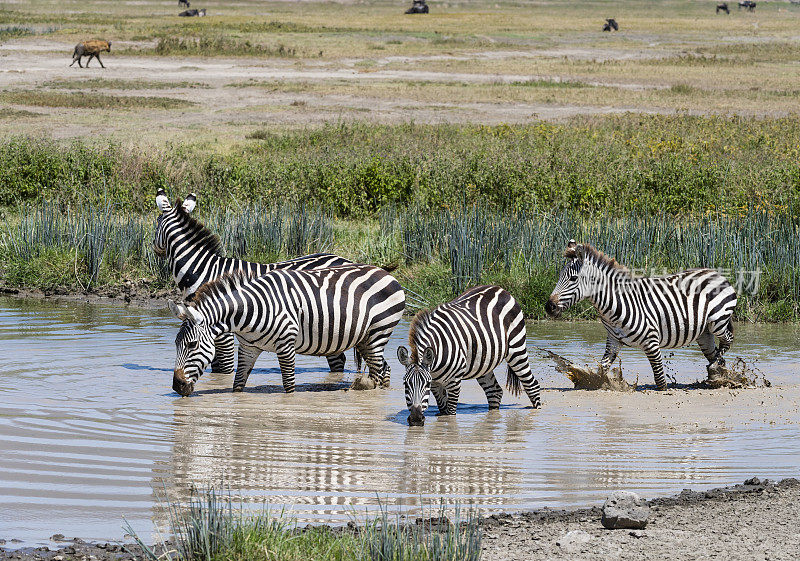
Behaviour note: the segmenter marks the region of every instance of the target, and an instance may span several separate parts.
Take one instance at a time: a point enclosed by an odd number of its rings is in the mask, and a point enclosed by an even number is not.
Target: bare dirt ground
[[[796,524],[800,516],[800,481],[790,478],[777,483],[752,478],[740,485],[700,492],[685,490],[676,496],[652,499],[648,503],[652,512],[647,528],[643,530],[605,530],[600,523],[601,509],[597,506],[573,510],[557,510],[543,509],[520,513],[492,515],[482,520],[483,540],[482,559],[496,561],[530,561],[542,559],[632,561],[724,559],[728,561],[775,560],[796,560],[800,555],[800,534]],[[14,540],[0,541],[0,560],[32,561],[37,560],[69,561],[75,559],[126,560],[139,558],[137,546],[114,543],[87,543],[77,538],[70,539],[54,533],[52,547],[14,549]]]
[[[600,508],[563,512],[536,511],[519,515],[504,515],[488,518],[484,525],[484,558],[499,561],[553,559],[586,560],[623,560],[627,561],[724,559],[729,560],[794,560],[800,558],[800,535],[796,523],[800,515],[800,482],[789,478],[776,485],[753,481],[735,487],[701,492],[684,491],[677,496],[650,500],[652,516],[646,530],[606,530],[600,525]]]
[[[389,57],[370,62],[371,67],[358,67],[359,59],[307,64],[278,60],[261,61],[251,58],[193,58],[104,55],[106,69],[99,68],[95,60],[89,69],[68,66],[70,59],[54,52],[69,53],[70,46],[49,41],[45,44],[32,44],[32,40],[17,40],[0,48],[0,88],[35,91],[52,81],[90,79],[119,80],[159,80],[202,84],[197,87],[153,89],[135,91],[103,88],[104,94],[168,96],[195,103],[196,107],[179,110],[155,110],[117,111],[112,115],[97,110],[18,105],[41,115],[24,121],[25,132],[63,138],[109,135],[134,140],[141,134],[141,122],[147,122],[148,135],[193,138],[201,130],[225,136],[243,137],[242,126],[296,125],[302,126],[349,119],[388,123],[519,123],[535,119],[558,120],[575,116],[627,112],[673,112],[657,107],[560,103],[478,102],[433,96],[422,102],[413,98],[336,93],[336,86],[406,82],[479,85],[504,84],[534,80],[560,81],[560,76],[511,73],[478,73],[385,69],[383,65],[426,60],[446,60],[448,56],[412,57]],[[540,52],[487,52],[474,54],[477,58],[530,57],[585,57],[588,53],[579,49],[549,50]],[[589,84],[635,90],[656,88],[651,84],[593,82]],[[638,55],[622,51],[594,53],[602,59],[623,59]],[[0,122],[0,129],[10,133],[22,123]],[[451,56],[455,60],[465,60],[464,56]]]

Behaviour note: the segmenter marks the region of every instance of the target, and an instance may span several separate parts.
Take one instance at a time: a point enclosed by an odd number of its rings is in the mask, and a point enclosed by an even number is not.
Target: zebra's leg
[[[493,372],[491,371],[476,379],[486,395],[488,404],[490,410],[495,409],[499,409],[503,394],[502,388],[498,382]]]
[[[511,343],[507,359],[509,371],[509,382],[508,386],[512,391],[513,394],[517,394],[519,387],[518,383],[514,382],[515,377],[521,383],[533,407],[536,408],[541,408],[541,399],[540,395],[541,391],[540,384],[531,371],[523,330],[521,340]]]
[[[364,360],[369,370],[369,377],[375,382],[376,386],[385,388],[389,387],[390,375],[391,370],[383,355],[384,344],[371,344],[369,341],[355,348],[358,353]]]
[[[666,381],[664,373],[663,363],[661,351],[657,341],[648,341],[642,347],[651,365],[654,374],[654,378],[657,390],[662,391],[667,389]]]
[[[621,341],[607,330],[607,338],[605,351],[600,363],[601,368],[604,370],[608,370],[616,359],[621,346]]]
[[[437,403],[440,415],[446,409],[447,405],[447,391],[444,385],[438,382],[433,381],[431,385],[431,390]]]
[[[278,359],[282,377],[282,383],[286,393],[293,393],[295,390],[295,360],[296,354],[293,347],[285,347],[277,350]]]
[[[346,362],[346,358],[345,353],[340,353],[339,355],[326,357],[330,368],[330,372],[335,373],[339,373],[343,372]]]
[[[233,387],[233,392],[241,392],[244,388],[251,372],[257,359],[261,353],[261,349],[254,347],[240,345],[238,358],[238,362]]]
[[[733,327],[731,320],[728,320],[723,330],[718,335],[720,341],[717,356],[717,362],[724,367],[725,362],[723,354],[729,350],[734,340]]]
[[[708,361],[710,367],[716,360],[718,353],[715,344],[714,336],[707,326],[706,328],[700,335],[697,340],[701,350]]]
[[[211,364],[212,372],[216,373],[229,374],[234,372],[235,360],[234,334],[230,333],[223,333],[215,339],[214,345],[215,347],[215,354]]]
[[[447,387],[447,404],[444,410],[440,409],[439,415],[455,415],[459,398],[461,386],[460,379],[455,379],[450,382]]]

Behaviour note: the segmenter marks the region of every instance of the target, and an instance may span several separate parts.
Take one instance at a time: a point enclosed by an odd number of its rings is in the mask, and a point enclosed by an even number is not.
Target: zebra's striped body
[[[490,410],[499,408],[503,392],[492,371],[504,360],[508,363],[509,387],[518,392],[520,380],[534,408],[540,407],[540,386],[530,370],[526,345],[524,319],[520,305],[507,291],[495,286],[479,286],[469,290],[454,300],[433,309],[420,311],[412,322],[409,335],[411,354],[403,347],[398,348],[398,357],[407,370],[404,378],[406,401],[410,411],[409,424],[424,425],[424,413],[428,406],[429,394],[432,390],[441,414],[455,415],[462,380],[476,379],[486,394]]]
[[[606,349],[600,367],[609,368],[616,358],[621,345],[640,347],[646,354],[653,369],[656,386],[659,390],[667,389],[660,349],[681,347],[697,341],[710,365],[715,363],[724,364],[723,353],[729,349],[733,341],[732,315],[737,302],[736,291],[719,272],[708,269],[692,269],[664,277],[636,278],[629,271],[588,244],[580,245],[571,240],[565,253],[566,263],[558,282],[546,305],[547,314],[555,316],[582,299],[588,299],[595,307],[607,332]],[[719,348],[715,346],[714,335],[720,338]]]
[[[217,279],[226,274],[244,273],[250,276],[260,276],[275,269],[289,269],[300,270],[325,268],[351,264],[349,260],[331,254],[319,253],[300,257],[286,261],[266,264],[225,257],[221,255],[222,248],[219,238],[190,215],[196,204],[196,196],[191,193],[183,203],[179,200],[172,207],[162,189],[155,199],[162,212],[157,221],[154,239],[154,250],[167,258],[173,278],[186,299],[190,299],[204,283]],[[214,372],[233,373],[235,364],[234,339],[232,334],[223,334],[215,343],[215,355],[211,365]],[[332,372],[342,372],[346,361],[344,354],[327,357]]]
[[[390,368],[382,356],[384,348],[405,307],[405,297],[402,287],[389,273],[379,267],[353,264],[319,270],[275,270],[256,278],[249,278],[241,274],[224,276],[203,286],[188,307],[171,304],[174,313],[184,321],[176,339],[177,355],[173,388],[183,395],[189,395],[202,372],[213,356],[215,338],[224,333],[234,333],[241,344],[233,390],[242,391],[260,353],[266,351],[277,353],[282,375],[284,389],[289,393],[295,391],[294,366],[296,354],[319,356],[337,355],[354,347],[367,363],[371,377],[379,385],[388,386]]]

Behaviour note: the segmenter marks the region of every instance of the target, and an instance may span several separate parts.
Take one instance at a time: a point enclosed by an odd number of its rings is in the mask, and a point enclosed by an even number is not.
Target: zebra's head
[[[188,396],[193,392],[195,384],[214,356],[214,337],[204,316],[194,307],[176,303],[169,299],[169,307],[173,314],[183,322],[175,340],[177,350],[173,381],[173,390],[183,396]]]
[[[424,413],[428,407],[432,379],[431,368],[435,358],[434,348],[428,347],[424,350],[421,360],[414,361],[409,355],[408,349],[401,345],[396,353],[401,364],[406,367],[406,372],[404,377],[405,397],[410,414],[407,421],[410,426],[423,426],[425,420]]]
[[[164,189],[159,189],[155,199],[156,204],[161,213],[156,222],[155,232],[153,242],[153,247],[156,254],[161,256],[165,256],[167,251],[167,245],[168,231],[171,225],[176,222],[178,207],[171,204]],[[195,209],[197,197],[195,193],[190,193],[180,206],[189,214]]]
[[[582,279],[581,272],[584,262],[584,255],[583,246],[576,243],[574,239],[570,239],[565,254],[565,264],[560,273],[558,281],[545,306],[546,313],[553,317],[559,317],[563,311],[580,301],[586,296],[587,284],[586,279]]]

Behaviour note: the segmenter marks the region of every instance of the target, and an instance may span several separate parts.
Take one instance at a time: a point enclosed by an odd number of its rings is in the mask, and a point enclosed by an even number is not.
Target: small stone
[[[53,541],[63,541],[65,540],[65,536],[63,534],[59,533],[52,535],[50,539]]]
[[[757,477],[753,477],[749,479],[744,481],[744,485],[753,486],[758,486],[762,484],[761,480]]]
[[[52,561],[63,561],[64,557],[61,555],[57,555],[52,558]]]
[[[650,510],[645,500],[635,493],[628,491],[614,491],[606,500],[602,508],[602,515],[601,522],[604,527],[608,529],[645,529],[650,515]]]
[[[630,530],[629,535],[634,537],[637,538],[641,538],[646,536],[646,533],[642,530]]]
[[[556,543],[556,545],[563,548],[567,548],[571,546],[579,545],[587,543],[592,540],[592,536],[583,530],[573,530],[560,537]]]

